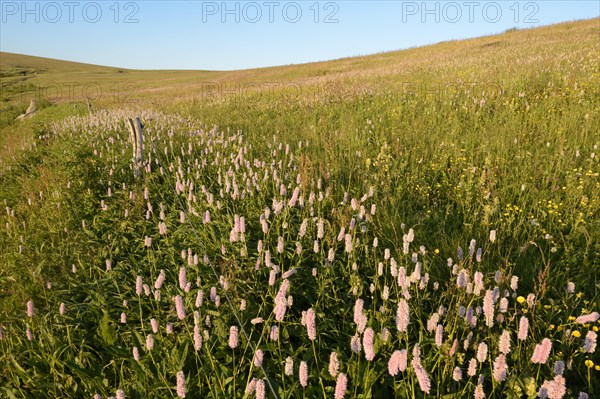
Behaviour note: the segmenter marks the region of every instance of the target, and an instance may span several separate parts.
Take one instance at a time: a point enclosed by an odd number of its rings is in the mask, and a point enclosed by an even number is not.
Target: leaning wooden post
[[[143,154],[143,130],[141,122],[139,117],[136,117],[135,120],[128,118],[128,126],[130,134],[130,139],[132,143],[133,151],[132,157],[134,173],[135,178],[141,178],[141,168],[142,168],[144,159]]]

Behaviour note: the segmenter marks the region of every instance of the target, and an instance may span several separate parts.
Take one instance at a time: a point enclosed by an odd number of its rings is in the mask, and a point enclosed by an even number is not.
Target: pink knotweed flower
[[[185,309],[182,297],[178,294],[175,298],[175,302],[177,315],[180,320],[183,320],[186,316]]]
[[[535,295],[531,293],[527,296],[526,300],[530,309],[531,308],[535,305]]]
[[[202,306],[204,297],[204,292],[201,290],[199,290],[197,294],[195,302],[195,306],[196,308],[200,308]]]
[[[477,399],[485,399],[485,393],[483,389],[483,383],[478,383],[475,389],[474,394],[474,398]]]
[[[514,291],[515,291],[518,289],[518,285],[519,277],[517,276],[512,276],[510,284],[511,289]]]
[[[593,312],[587,315],[583,315],[576,318],[575,322],[579,324],[583,324],[592,323],[600,319],[600,314],[597,312]]]
[[[127,317],[125,312],[122,312],[120,316],[120,323],[125,324],[127,323]]]
[[[311,308],[307,310],[305,322],[306,320],[306,325],[309,339],[313,342],[316,338],[316,322],[315,318],[316,318],[314,310]]]
[[[201,349],[203,341],[202,336],[200,332],[200,327],[197,325],[195,325],[193,334],[194,346],[195,350],[198,351]]]
[[[462,371],[460,367],[455,367],[453,371],[452,377],[454,381],[458,382],[462,380]]]
[[[133,347],[132,353],[133,355],[134,360],[139,362],[140,358],[139,351],[138,347]]]
[[[503,330],[499,340],[499,351],[505,355],[509,353],[511,349],[511,335],[509,331],[505,330]]]
[[[265,385],[264,380],[260,379],[256,381],[256,399],[264,399],[265,397]]]
[[[331,352],[329,362],[328,370],[330,375],[335,378],[338,374],[339,368],[339,362],[338,357],[336,352],[334,351],[335,352]]]
[[[351,253],[353,249],[352,240],[352,238],[351,234],[346,234],[345,237],[345,252],[347,253]]]
[[[285,361],[284,368],[284,372],[286,376],[292,376],[293,374],[293,368],[294,362],[292,357],[288,356]]]
[[[506,356],[502,353],[493,361],[493,378],[498,382],[504,381],[507,376],[507,367]]]
[[[487,290],[484,298],[483,305],[483,310],[485,318],[486,324],[488,327],[492,327],[494,323],[494,308],[493,291]]]
[[[106,267],[107,272],[108,271],[111,271],[112,267],[111,266],[111,261],[110,259],[106,259],[105,263]]]
[[[154,318],[153,317],[150,321],[151,327],[154,334],[158,333],[158,323],[156,319]]]
[[[255,352],[253,359],[253,362],[254,366],[259,368],[262,367],[264,355],[263,351],[261,349],[257,349]]]
[[[484,288],[483,275],[481,272],[477,271],[474,275],[474,291],[473,291],[475,295],[480,295],[481,292]]]
[[[142,294],[143,290],[143,283],[142,276],[137,276],[136,280],[135,289],[136,295],[140,296]]]
[[[245,391],[246,395],[251,395],[255,390],[258,379],[257,378],[253,378],[248,384],[246,387]]]
[[[148,334],[146,338],[146,345],[147,351],[152,351],[154,347],[154,338],[152,334]]]
[[[289,270],[282,274],[282,279],[287,279],[292,276],[297,272],[297,268],[293,268]]]
[[[502,313],[506,313],[508,310],[508,305],[509,303],[507,298],[502,298],[499,303],[499,312]]]
[[[180,289],[184,290],[187,284],[187,278],[186,269],[185,267],[181,267],[179,271],[179,283]]]
[[[350,345],[353,352],[357,354],[361,352],[362,348],[360,338],[356,333],[351,339]]]
[[[308,366],[306,362],[305,361],[301,361],[299,368],[299,380],[300,384],[302,387],[306,387],[308,383]]]
[[[406,332],[408,327],[410,318],[409,315],[409,306],[406,300],[402,298],[399,300],[398,305],[396,317],[396,326],[399,332]]]
[[[566,393],[566,381],[562,375],[556,375],[552,381],[545,380],[540,389],[538,396],[543,399],[562,399]]]
[[[529,322],[527,318],[528,317],[522,316],[520,319],[519,324],[518,339],[523,341],[527,339],[529,326]]]
[[[116,399],[125,399],[125,394],[123,390],[122,389],[118,389],[116,392]]]
[[[344,397],[347,386],[347,378],[346,374],[342,373],[340,373],[337,378],[334,396],[335,399],[343,399]]]
[[[583,350],[588,353],[594,353],[596,349],[597,343],[597,333],[591,330],[586,334],[585,340],[583,346]]]
[[[536,345],[534,349],[534,352],[531,358],[532,363],[537,364],[545,364],[547,361],[551,351],[552,347],[552,343],[550,339],[544,338],[541,343]]]
[[[33,340],[33,336],[32,331],[28,328],[27,327],[26,334],[27,338],[30,342],[31,341]]]
[[[440,324],[438,324],[436,328],[435,341],[436,346],[441,347],[443,342],[443,326]]]
[[[476,357],[479,363],[484,363],[487,357],[488,349],[488,345],[484,342],[480,342],[478,346],[477,353]]]
[[[359,324],[362,316],[363,306],[364,308],[364,301],[360,298],[355,301],[354,310],[354,322],[355,324]]]
[[[332,264],[335,258],[335,253],[333,248],[330,248],[328,252],[328,254],[327,261]]]
[[[154,285],[155,290],[156,289],[160,289],[165,280],[165,276],[166,277],[164,269],[161,269],[158,277]]]
[[[176,375],[177,383],[176,389],[178,397],[183,398],[187,397],[186,396],[187,391],[185,385],[185,376],[183,371],[179,371]]]
[[[279,236],[278,239],[277,252],[280,254],[284,252],[284,238],[281,236]]]
[[[101,395],[96,393],[93,397],[92,399],[102,399],[102,396]]]
[[[269,335],[270,340],[274,341],[278,341],[279,337],[279,328],[277,325],[273,325],[270,329],[270,337]]]
[[[229,341],[228,343],[229,347],[233,349],[237,347],[238,345],[238,327],[236,326],[231,326],[230,329]]]
[[[567,285],[566,289],[567,293],[572,294],[575,292],[575,284],[572,282],[568,282]]]
[[[363,345],[365,354],[365,358],[369,361],[373,360],[375,356],[374,343],[374,333],[373,329],[369,327],[364,331],[363,340]]]
[[[34,304],[32,300],[29,300],[27,303],[27,315],[30,319],[31,318],[34,316]]]
[[[166,332],[168,335],[173,334],[173,328],[172,323],[167,322],[166,325]]]
[[[396,376],[400,372],[405,372],[407,365],[407,353],[405,349],[401,349],[403,350],[398,350],[394,351],[388,362],[388,371],[391,376]]]
[[[61,316],[65,314],[65,304],[63,303],[62,302],[59,306],[59,313]]]
[[[420,389],[425,393],[429,394],[431,389],[431,383],[430,378],[423,366],[422,366],[420,358],[420,347],[417,343],[413,349],[413,358],[411,363],[415,372]]]
[[[475,376],[477,369],[477,361],[475,358],[471,358],[469,362],[469,364],[467,374],[471,377]]]

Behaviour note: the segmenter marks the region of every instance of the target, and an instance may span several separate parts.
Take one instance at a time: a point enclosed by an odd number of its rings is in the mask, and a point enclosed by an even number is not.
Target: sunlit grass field
[[[376,55],[309,64],[231,72],[125,70],[1,53],[0,198],[4,209],[0,217],[0,398],[165,397],[374,398],[587,398],[600,397],[600,356],[596,347],[600,305],[600,183],[598,162],[600,139],[600,19],[593,19]],[[141,179],[134,178],[126,119],[138,116],[145,127],[145,164]],[[24,122],[14,120],[36,99],[39,111]]]

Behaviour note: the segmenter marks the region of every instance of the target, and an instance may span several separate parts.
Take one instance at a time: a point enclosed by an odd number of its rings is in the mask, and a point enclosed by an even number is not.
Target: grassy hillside
[[[600,185],[598,159],[600,140],[600,19],[593,19],[395,52],[309,64],[229,72],[125,70],[1,53],[0,194],[5,210],[0,219],[0,393],[8,397],[105,397],[122,388],[128,397],[181,397],[177,373],[183,371],[188,397],[245,397],[247,386],[273,397],[333,397],[337,388],[348,397],[458,397],[484,391],[489,398],[533,398],[566,383],[566,397],[600,395],[600,358],[595,346],[600,298]],[[142,179],[134,179],[125,118],[140,115],[146,132],[146,163]],[[93,114],[88,116],[84,92],[57,95],[56,87],[100,87],[91,99]],[[23,122],[14,120],[36,98],[39,112]],[[409,368],[393,372],[406,354]],[[336,356],[347,386],[334,368]],[[284,368],[294,361],[292,377]]]

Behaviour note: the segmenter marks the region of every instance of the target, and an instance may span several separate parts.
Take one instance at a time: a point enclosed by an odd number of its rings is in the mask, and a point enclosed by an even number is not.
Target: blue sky
[[[359,0],[329,1],[281,1],[277,0],[241,1],[163,1],[159,0],[137,1],[14,1],[0,0],[0,50],[5,51],[104,65],[143,69],[186,69],[227,70],[310,62],[401,49],[444,41],[498,33],[513,27],[526,28],[566,21],[599,17],[600,2],[596,0],[584,1],[557,0],[535,1],[376,1]]]

